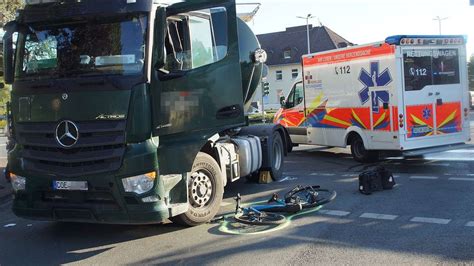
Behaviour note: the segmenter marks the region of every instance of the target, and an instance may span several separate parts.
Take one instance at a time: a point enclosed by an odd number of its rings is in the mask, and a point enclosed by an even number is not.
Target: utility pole
[[[306,20],[307,30],[307,42],[308,50],[308,54],[311,54],[310,37],[309,20],[313,18],[316,18],[310,14],[309,14],[305,17],[297,16],[297,18],[304,19]]]
[[[442,35],[442,22],[443,20],[447,20],[448,18],[449,17],[445,17],[443,18],[439,16],[437,16],[432,20],[438,21],[439,27],[439,35]]]

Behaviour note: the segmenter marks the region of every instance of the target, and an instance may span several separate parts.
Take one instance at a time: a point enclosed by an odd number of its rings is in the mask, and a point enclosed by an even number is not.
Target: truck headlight
[[[12,173],[10,173],[11,182],[13,190],[16,192],[20,191],[21,190],[25,190],[26,186],[26,178],[21,176],[16,175]]]
[[[151,172],[145,174],[127,178],[122,179],[122,181],[124,188],[126,192],[135,193],[140,195],[149,192],[154,186],[154,182],[157,176],[156,172]]]

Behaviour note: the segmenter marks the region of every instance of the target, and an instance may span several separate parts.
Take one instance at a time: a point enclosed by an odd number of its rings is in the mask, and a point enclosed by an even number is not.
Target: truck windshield
[[[118,74],[125,75],[143,73],[147,25],[147,17],[143,15],[133,15],[125,18],[96,21],[77,21],[71,23],[37,26],[29,26],[27,32],[19,32],[16,66],[16,78],[20,79],[56,78],[61,77],[69,77],[85,75]]]

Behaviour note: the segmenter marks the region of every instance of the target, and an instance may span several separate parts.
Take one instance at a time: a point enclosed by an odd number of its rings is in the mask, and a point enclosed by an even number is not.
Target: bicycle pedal
[[[279,197],[277,193],[274,193],[271,198],[267,201],[267,203],[276,202],[279,200]]]

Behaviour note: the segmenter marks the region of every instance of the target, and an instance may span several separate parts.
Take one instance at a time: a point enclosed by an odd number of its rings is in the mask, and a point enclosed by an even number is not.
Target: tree
[[[16,11],[24,6],[24,1],[22,0],[0,0],[0,26],[2,26],[7,22],[12,20],[15,19]]]
[[[14,19],[16,15],[16,11],[24,6],[23,0],[0,0],[0,29],[8,22]],[[6,111],[5,107],[7,102],[10,100],[10,86],[6,85],[4,89],[0,89],[0,115],[5,115]],[[0,128],[5,127],[6,121],[4,120],[0,120]],[[0,83],[3,83],[3,76],[0,76]],[[3,62],[3,58],[0,58],[0,62]],[[0,57],[4,56],[0,52]]]

